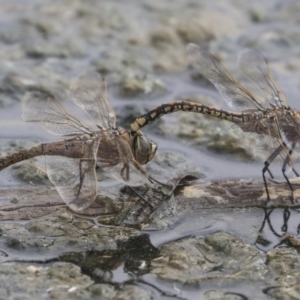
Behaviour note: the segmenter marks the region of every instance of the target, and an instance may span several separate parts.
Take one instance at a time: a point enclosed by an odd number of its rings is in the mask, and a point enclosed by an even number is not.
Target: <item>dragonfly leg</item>
[[[292,170],[296,176],[297,177],[299,177],[299,175],[297,171],[296,171],[294,167],[293,166]]]
[[[295,147],[296,143],[293,143],[291,149],[290,148],[289,153],[287,157],[289,157],[290,158],[292,154]],[[299,174],[295,169],[292,163],[291,168],[292,166],[292,170],[296,176],[297,177],[299,177]]]
[[[274,177],[272,173],[268,167],[266,170],[269,174],[269,176],[272,178],[270,179],[274,179]]]
[[[129,180],[129,167],[128,163],[124,163],[120,173],[121,173],[121,175],[124,179],[124,171],[126,171],[126,173],[125,177],[128,182]]]
[[[76,197],[78,197],[80,193],[82,187],[85,174],[86,170],[84,170],[84,168],[82,164],[85,162],[92,162],[92,164],[95,164],[95,160],[93,159],[80,159],[79,168],[79,172],[80,180],[78,190]]]
[[[275,150],[267,159],[264,163],[264,168],[262,170],[262,174],[264,183],[267,196],[267,200],[269,201],[270,199],[269,192],[267,184],[267,181],[265,176],[265,172],[268,171],[269,175],[270,173],[272,178],[273,178],[273,176],[269,169],[270,164],[273,162],[273,161],[279,154],[283,149],[283,148],[280,144]]]
[[[294,190],[285,172],[286,172],[286,167],[288,163],[292,168],[293,172],[298,176],[298,174],[294,168],[293,165],[291,158],[292,153],[295,146],[295,144],[293,144],[291,149],[290,149],[288,154],[285,159],[282,168],[282,172],[286,180],[291,191],[291,198],[292,203],[295,203],[294,192]]]
[[[131,190],[142,200],[151,206],[151,208],[155,209],[154,208],[153,205],[140,194],[134,189],[130,186],[128,186],[130,190]]]
[[[78,190],[76,197],[76,199],[79,195],[82,187],[84,176],[83,167],[82,169],[82,164],[84,160],[80,160],[79,167],[79,172],[80,180]]]
[[[170,189],[172,189],[172,186],[167,184],[165,184],[161,182],[150,176],[148,176],[149,180],[151,183],[155,182]]]
[[[264,183],[267,196],[267,200],[269,201],[270,199],[269,192],[266,179],[265,174],[266,170],[267,171],[270,164],[267,160],[264,164],[265,164],[265,166],[262,170],[262,174]]]
[[[286,169],[284,168],[282,168],[282,172],[287,183],[290,189],[291,193],[291,197],[292,199],[291,198],[292,203],[295,203],[294,192],[294,190],[286,174],[285,173]]]

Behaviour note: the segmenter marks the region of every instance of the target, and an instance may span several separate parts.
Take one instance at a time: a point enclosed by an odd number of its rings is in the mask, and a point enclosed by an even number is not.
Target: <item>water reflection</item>
[[[300,234],[300,210],[288,208],[267,208],[263,210],[256,208],[252,208],[248,210],[206,210],[195,212],[195,218],[189,217],[190,223],[184,220],[168,230],[162,231],[150,232],[108,245],[106,250],[98,250],[94,249],[66,252],[50,260],[37,260],[29,262],[42,263],[50,263],[60,261],[72,263],[80,267],[83,274],[90,276],[97,283],[109,283],[117,287],[125,285],[137,285],[149,290],[159,298],[194,299],[199,299],[199,293],[210,293],[210,284],[214,281],[219,281],[224,293],[228,293],[228,288],[232,284],[227,280],[241,280],[233,275],[239,273],[240,266],[236,263],[236,268],[232,268],[235,260],[245,263],[249,258],[249,267],[262,264],[261,256],[265,256],[253,247],[253,242],[259,250],[267,252],[275,247],[295,246],[293,238]],[[185,260],[185,254],[194,258],[199,264],[199,280],[202,289],[197,289],[197,297],[191,297],[192,290],[182,286],[180,292],[174,291],[171,286],[162,283],[152,271],[155,267],[153,260],[161,255],[166,257],[166,268],[172,268],[168,262],[168,258],[180,256],[177,261]],[[187,239],[189,247],[184,248],[170,247],[168,252],[161,250],[163,246],[170,243],[179,244],[183,239]],[[264,284],[260,282],[256,287],[258,294],[263,292]],[[237,288],[234,292],[243,300],[242,289]],[[238,238],[237,226],[244,234],[244,239]],[[206,268],[206,264],[212,265],[215,261],[214,267]],[[255,268],[251,271],[256,276]],[[178,253],[179,249],[183,249],[181,254]],[[177,262],[175,258],[175,273]],[[215,234],[219,238],[212,238]],[[250,247],[243,247],[246,243]],[[228,239],[230,244],[227,248]],[[231,213],[230,218],[227,213]]]
[[[291,239],[297,239],[297,237],[300,233],[300,209],[282,208],[264,208],[264,218],[256,240],[255,245],[260,249],[266,252],[272,249],[272,248],[280,246],[284,244],[291,245]],[[280,219],[282,220],[280,223]]]
[[[103,251],[92,250],[80,253],[76,252],[70,252],[62,255],[56,260],[73,263],[81,267],[82,272],[88,275],[97,282],[110,282],[115,281],[114,275],[118,276],[118,274],[114,274],[114,271],[119,269],[121,265],[124,272],[128,274],[141,275],[148,273],[150,266],[150,261],[159,256],[159,250],[150,243],[149,236],[145,234],[139,236],[130,238],[128,241],[117,243],[117,248]]]

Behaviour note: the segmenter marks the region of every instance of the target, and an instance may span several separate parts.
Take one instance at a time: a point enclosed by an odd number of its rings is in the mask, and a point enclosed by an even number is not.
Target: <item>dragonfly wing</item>
[[[131,148],[129,144],[126,140],[121,139],[117,137],[111,137],[107,135],[102,138],[99,145],[97,156],[97,164],[112,177],[120,181],[126,185],[133,186],[139,186],[149,182],[147,173],[145,169],[134,159]]]
[[[98,165],[104,169],[110,176],[125,184],[125,185],[132,186],[140,186],[145,184],[149,182],[146,170],[137,162],[134,160],[130,161],[125,161],[118,163],[120,164],[108,166],[103,164],[103,163]]]
[[[298,157],[300,155],[299,148],[300,147],[299,142],[299,134],[300,134],[298,126],[295,126],[295,122],[294,117],[290,114],[283,114],[277,117],[277,121],[279,125],[280,130],[280,134],[283,141],[287,146],[289,149],[293,149],[294,156],[296,153]]]
[[[86,144],[86,150],[84,156],[81,158],[72,158],[60,156],[46,156],[46,163],[47,173],[50,180],[55,186],[58,192],[66,204],[74,211],[80,211],[90,206],[94,201],[97,195],[97,180],[95,168],[96,166],[96,154],[99,142],[96,140],[92,143]]]
[[[269,100],[269,102],[282,105],[286,105],[287,101],[283,93],[279,87],[274,81],[271,74],[268,64],[265,58],[258,52],[251,49],[245,49],[239,53],[239,57],[238,59],[239,65],[244,74],[254,83],[264,98]]]
[[[246,151],[250,151],[253,156],[261,160],[265,160],[282,144],[282,140],[278,130],[278,125],[273,121],[266,119],[261,120],[256,120],[235,124],[232,126],[233,132],[237,139]],[[286,149],[283,149],[278,157],[283,157],[287,155]]]
[[[75,78],[72,83],[70,88],[69,95],[76,105],[77,105],[86,112],[86,113],[99,128],[115,128],[116,124],[116,118],[115,113],[108,99],[107,94],[107,88],[105,80],[97,72],[87,71]]]
[[[192,63],[199,73],[211,81],[227,104],[231,107],[236,108],[240,110],[251,109],[263,109],[263,107],[254,97],[249,91],[238,83],[234,78],[218,61],[218,60],[207,51],[194,44],[188,44],[187,49],[188,53],[192,62]]]
[[[88,126],[68,112],[65,108],[54,96],[47,92],[37,91],[33,91],[26,94],[22,102],[22,117],[24,121],[29,122],[35,122],[50,133],[58,135],[72,135],[86,133],[90,133],[92,130]]]

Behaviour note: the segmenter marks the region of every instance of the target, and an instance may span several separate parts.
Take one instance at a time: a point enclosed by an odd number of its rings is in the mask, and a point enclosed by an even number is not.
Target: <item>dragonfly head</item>
[[[296,127],[299,128],[300,124],[300,112],[293,108],[290,108],[290,113],[293,117],[294,122],[296,123]]]
[[[135,158],[137,162],[143,165],[143,164],[147,164],[150,160],[152,160],[156,153],[157,149],[157,145],[153,142],[147,139],[140,130],[139,131],[131,133],[133,140],[133,153]]]

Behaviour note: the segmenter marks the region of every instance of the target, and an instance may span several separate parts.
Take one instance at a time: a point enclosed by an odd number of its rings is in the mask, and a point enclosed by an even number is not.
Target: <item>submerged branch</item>
[[[179,186],[175,192],[175,197],[176,213],[179,215],[186,212],[199,212],[204,209],[223,208],[262,208],[266,206],[266,194],[262,180],[241,180],[231,181],[226,180],[211,182],[197,181],[185,186]],[[17,220],[28,220],[46,215],[58,210],[66,206],[54,188],[44,187],[30,186],[28,187],[6,187],[0,188],[0,221]],[[299,203],[291,204],[290,191],[285,181],[269,181],[270,196],[272,200],[267,205],[275,207],[300,207],[300,180],[296,178],[291,181],[295,190],[294,194]],[[108,199],[103,190],[101,190],[97,200],[91,207],[81,213],[87,215],[99,216],[107,214]],[[113,191],[110,189],[111,196],[116,199],[124,199],[124,202],[132,201],[116,187]],[[120,214],[124,206],[119,204],[116,212],[114,207],[114,215]],[[141,222],[145,222],[147,218],[144,218]],[[137,202],[139,207],[142,202]],[[145,213],[147,208],[145,203]],[[152,210],[149,215],[153,213]],[[138,201],[138,199],[133,200]]]

